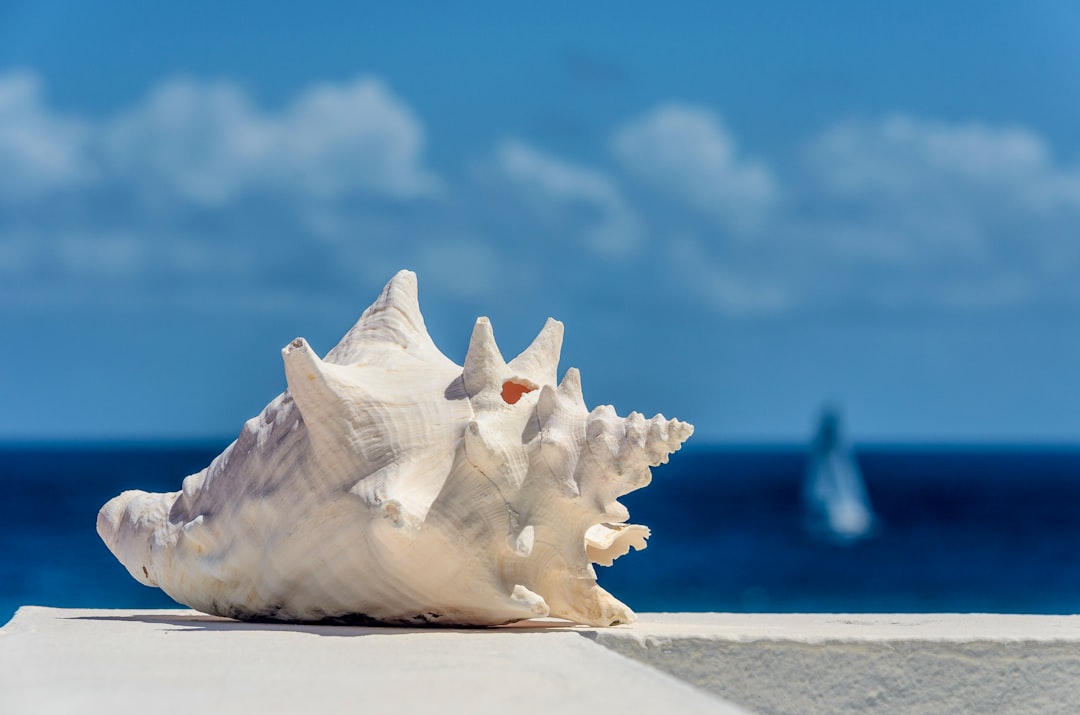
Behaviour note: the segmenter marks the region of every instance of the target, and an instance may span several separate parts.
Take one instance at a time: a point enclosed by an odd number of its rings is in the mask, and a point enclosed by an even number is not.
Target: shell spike
[[[496,343],[489,319],[481,316],[475,323],[463,368],[463,381],[467,393],[471,398],[486,390],[493,389],[498,393],[502,388],[503,381],[509,377],[509,369],[502,356]]]
[[[568,369],[558,387],[558,394],[563,397],[570,400],[575,407],[582,409],[587,409],[582,390],[580,374],[577,368],[572,367]]]
[[[648,434],[645,440],[645,450],[650,466],[658,466],[667,462],[668,455],[678,450],[681,446],[693,433],[693,425],[674,419],[668,420],[661,414],[656,414],[648,423]]]
[[[299,408],[301,415],[310,426],[318,423],[321,414],[332,408],[340,399],[333,375],[329,374],[328,365],[317,356],[304,338],[297,338],[282,350],[286,379],[291,395]]]
[[[543,426],[552,418],[556,411],[557,407],[557,395],[555,390],[549,385],[545,385],[541,388],[536,407],[536,414],[539,425]]]
[[[372,347],[389,345],[401,348],[418,357],[443,356],[428,334],[419,306],[417,281],[415,273],[402,269],[384,287],[378,299],[364,312],[359,320],[326,356],[325,361],[337,364],[350,364],[364,360],[365,353]]]
[[[641,414],[635,411],[630,413],[624,421],[626,428],[626,442],[629,447],[635,447],[640,449],[645,447],[648,435],[649,424]]]
[[[400,270],[387,282],[376,301],[364,311],[364,316],[388,310],[389,308],[404,309],[413,314],[419,314],[417,277],[414,272],[407,270]]]
[[[539,385],[555,385],[557,380],[557,370],[562,346],[564,327],[561,322],[549,317],[540,333],[526,349],[509,363],[509,368],[514,375],[526,378]]]

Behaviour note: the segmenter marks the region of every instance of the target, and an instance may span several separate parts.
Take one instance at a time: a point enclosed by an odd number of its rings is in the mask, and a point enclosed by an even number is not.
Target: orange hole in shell
[[[532,391],[534,388],[509,380],[503,383],[501,395],[505,402],[509,404],[516,404],[520,399],[522,395]]]

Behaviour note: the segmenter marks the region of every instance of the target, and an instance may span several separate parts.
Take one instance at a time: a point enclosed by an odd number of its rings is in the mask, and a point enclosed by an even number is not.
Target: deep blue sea
[[[1080,613],[1080,447],[1026,447],[866,446],[855,450],[880,527],[874,537],[844,547],[817,539],[805,529],[800,488],[806,466],[806,450],[798,446],[694,446],[673,455],[671,464],[655,469],[653,485],[623,498],[635,522],[653,528],[648,549],[626,555],[609,568],[597,567],[601,584],[638,611],[991,612],[1040,613]],[[0,623],[6,622],[18,606],[28,604],[71,607],[169,607],[175,604],[160,591],[135,583],[95,535],[96,510],[123,489],[176,491],[183,477],[204,467],[227,443],[201,445],[0,447]]]

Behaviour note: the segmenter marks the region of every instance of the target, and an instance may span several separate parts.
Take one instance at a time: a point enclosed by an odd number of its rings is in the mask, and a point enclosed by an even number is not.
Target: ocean
[[[807,462],[807,448],[798,445],[702,446],[690,444],[655,471],[652,485],[622,498],[635,522],[651,527],[648,549],[627,554],[610,567],[596,567],[601,584],[637,611],[926,612],[1080,613],[1080,446],[857,446],[854,452],[879,524],[870,537],[847,544],[826,540],[807,528],[801,489]],[[101,543],[95,532],[96,512],[104,502],[124,489],[176,491],[185,475],[201,470],[227,444],[0,446],[0,578],[0,623],[6,622],[18,607],[26,604],[68,607],[153,608],[176,607],[161,591],[137,584]]]

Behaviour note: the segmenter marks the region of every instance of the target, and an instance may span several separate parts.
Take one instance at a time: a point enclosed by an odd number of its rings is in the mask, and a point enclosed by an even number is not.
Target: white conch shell
[[[616,498],[650,482],[650,466],[659,465],[692,434],[692,425],[658,415],[649,421],[636,412],[623,419],[609,405],[587,411],[577,370],[571,367],[556,387],[563,326],[550,318],[535,341],[509,364],[500,356],[488,319],[477,319],[463,369],[442,354],[430,339],[419,310],[415,274],[401,270],[338,345],[321,361],[302,338],[283,348],[288,389],[245,425],[239,437],[204,470],[185,479],[181,491],[161,495],[128,490],[106,504],[98,514],[97,531],[133,577],[202,612],[243,619],[484,625],[549,615],[595,626],[633,621],[633,612],[598,585],[592,563],[608,564],[631,548],[644,549],[648,528],[624,523],[629,514]]]

